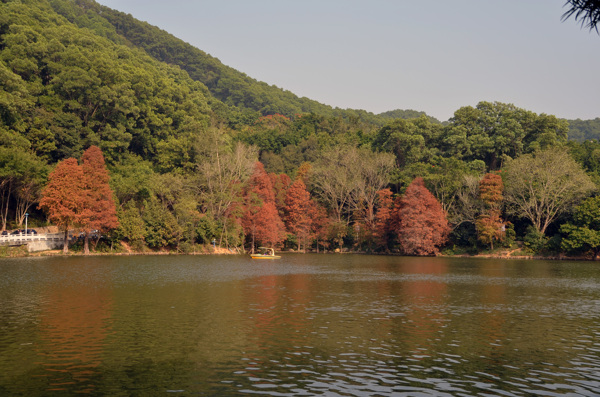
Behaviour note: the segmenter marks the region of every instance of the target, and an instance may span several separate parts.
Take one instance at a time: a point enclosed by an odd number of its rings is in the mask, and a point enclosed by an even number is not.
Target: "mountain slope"
[[[332,107],[304,97],[300,98],[291,92],[256,80],[245,74],[223,64],[219,60],[164,31],[147,23],[137,20],[132,16],[100,5],[91,0],[78,0],[68,3],[63,0],[50,0],[56,11],[78,26],[90,29],[118,43],[126,42],[145,51],[157,60],[178,66],[189,74],[192,79],[202,82],[216,98],[228,105],[234,106],[242,110],[258,112],[260,116],[279,113],[289,117],[302,113],[314,113],[325,116],[340,116],[346,119],[357,118],[380,125],[384,123],[385,118],[363,110],[344,110]]]
[[[227,112],[227,107],[213,97],[204,85],[191,79],[188,74],[178,68],[155,60],[142,51],[119,44],[90,30],[77,27],[52,10],[57,4],[70,5],[65,1],[52,1],[53,5],[43,0],[26,2],[12,1],[0,3],[0,134],[11,138],[6,142],[20,142],[51,162],[67,157],[78,157],[85,148],[93,144],[101,146],[110,162],[129,152],[150,159],[164,152],[180,138],[197,130],[217,114]]]

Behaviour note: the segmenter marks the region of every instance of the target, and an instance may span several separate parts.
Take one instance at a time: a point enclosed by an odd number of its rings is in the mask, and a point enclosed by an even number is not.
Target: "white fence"
[[[5,246],[12,246],[27,245],[29,251],[36,251],[52,249],[62,247],[64,240],[64,233],[46,233],[44,234],[18,234],[14,235],[12,234],[0,236],[0,245]]]

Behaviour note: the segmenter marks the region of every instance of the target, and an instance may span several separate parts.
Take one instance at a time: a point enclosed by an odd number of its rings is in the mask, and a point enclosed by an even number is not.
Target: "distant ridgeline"
[[[582,142],[588,140],[600,140],[600,118],[596,118],[591,120],[568,120],[569,124],[569,139],[574,140],[578,142]]]
[[[290,117],[296,114],[307,113],[314,113],[326,116],[336,115],[345,118],[351,117],[382,125],[383,120],[372,113],[361,110],[344,110],[319,103],[304,97],[300,98],[289,91],[256,80],[236,70],[221,63],[218,59],[156,27],[136,19],[132,16],[100,5],[90,0],[49,0],[54,10],[81,28],[86,28],[101,36],[105,37],[118,44],[124,44],[141,49],[159,61],[178,66],[189,74],[192,79],[203,83],[213,96],[229,106],[236,107],[235,111],[241,112],[242,123],[255,116],[251,112],[257,112],[261,115],[280,114]]]

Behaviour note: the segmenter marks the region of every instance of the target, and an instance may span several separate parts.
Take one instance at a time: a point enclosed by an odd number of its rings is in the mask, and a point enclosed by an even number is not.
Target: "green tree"
[[[354,175],[353,184],[350,196],[350,207],[353,213],[355,222],[363,225],[362,230],[370,236],[372,234],[375,224],[375,207],[378,196],[378,192],[389,184],[391,172],[394,168],[394,156],[388,153],[376,153],[367,148],[356,149],[355,155],[349,158],[350,162],[354,158],[354,162],[351,169],[346,170]]]
[[[9,208],[12,207],[16,222],[20,227],[25,217],[25,215],[33,204],[38,201],[42,187],[46,179],[48,168],[44,161],[29,151],[16,146],[0,146],[0,218],[2,225],[2,230],[6,230],[7,223],[9,218]]]
[[[194,191],[198,199],[201,212],[216,221],[219,226],[220,232],[218,244],[220,245],[227,240],[225,236],[232,236],[233,230],[229,230],[229,226],[235,226],[230,222],[230,216],[242,199],[242,190],[244,185],[253,173],[254,166],[258,158],[258,151],[256,147],[246,145],[240,142],[232,142],[231,137],[222,129],[215,127],[210,127],[204,132],[200,134],[196,143],[198,152],[196,170],[194,178]]]
[[[353,179],[355,176],[351,170],[356,168],[358,160],[356,156],[356,150],[352,148],[338,146],[327,150],[314,166],[311,181],[312,186],[322,201],[326,204],[337,224],[344,223],[348,223],[346,216],[346,211],[350,203],[352,191],[354,183]],[[336,231],[344,228],[336,227]]]
[[[590,176],[596,185],[596,186],[600,186],[600,141],[596,140],[587,140],[581,143],[570,141],[568,145],[570,150],[570,153],[577,162],[582,165],[582,166]]]
[[[391,170],[394,168],[394,160],[392,155],[388,153],[376,153],[367,148],[359,148],[346,145],[342,146],[336,146],[324,152],[322,157],[313,166],[311,183],[315,191],[322,201],[328,205],[338,223],[344,221],[349,224],[351,215],[355,215],[355,220],[368,224],[371,229],[374,221],[374,208],[377,197],[377,192],[389,184]]]
[[[383,127],[377,132],[373,142],[373,149],[380,151],[388,151],[392,153],[396,156],[396,165],[401,168],[407,165],[419,162],[428,162],[438,153],[438,142],[442,129],[441,124],[432,122],[425,116],[421,116],[419,119],[407,120],[397,119]]]
[[[572,221],[561,225],[560,231],[565,235],[562,240],[561,244],[561,248],[567,252],[572,253],[592,251],[594,260],[598,260],[600,253],[600,197],[592,197],[587,199],[580,205],[575,210]]]
[[[550,224],[561,215],[568,212],[582,199],[591,193],[596,188],[581,166],[563,149],[555,148],[536,152],[532,154],[524,155],[508,163],[502,173],[505,187],[505,201],[507,205],[507,211],[514,216],[528,219],[539,233],[543,235]]]
[[[125,204],[123,208],[118,210],[118,214],[119,226],[117,230],[117,234],[118,238],[128,241],[137,251],[142,249],[145,237],[145,224],[142,218],[139,210],[136,206],[134,201],[130,200]]]
[[[156,197],[153,196],[143,202],[142,217],[145,224],[145,240],[147,245],[152,248],[176,247],[181,239],[182,231],[176,219],[170,211],[166,208],[161,203]]]
[[[470,106],[459,108],[450,120],[450,124],[445,128],[442,139],[442,147],[446,154],[468,161],[475,160],[484,160],[489,170],[498,170],[506,160],[517,158],[522,154],[549,147],[566,142],[568,127],[567,122],[545,114],[538,115],[530,111],[518,108],[511,104],[481,102],[474,108]]]
[[[573,120],[568,120],[569,126],[569,130],[568,134],[569,140],[573,140],[581,143],[590,140],[596,140],[600,139],[600,117],[590,120],[583,120],[579,119]]]
[[[150,161],[144,160],[139,155],[126,155],[118,163],[114,164],[110,167],[111,175],[110,184],[119,203],[126,203],[131,200],[135,200],[138,204],[151,195],[153,191],[153,181],[156,176]]]

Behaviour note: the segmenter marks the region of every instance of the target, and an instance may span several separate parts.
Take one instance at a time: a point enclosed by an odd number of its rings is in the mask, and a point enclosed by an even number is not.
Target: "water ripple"
[[[412,258],[339,255],[285,255],[281,262],[258,264],[244,257],[186,257],[70,258],[0,262],[0,395],[50,395],[55,394],[134,395],[179,394],[183,395],[364,396],[463,396],[480,395],[509,396],[597,396],[600,389],[600,278],[587,263],[449,260],[444,258]]]

